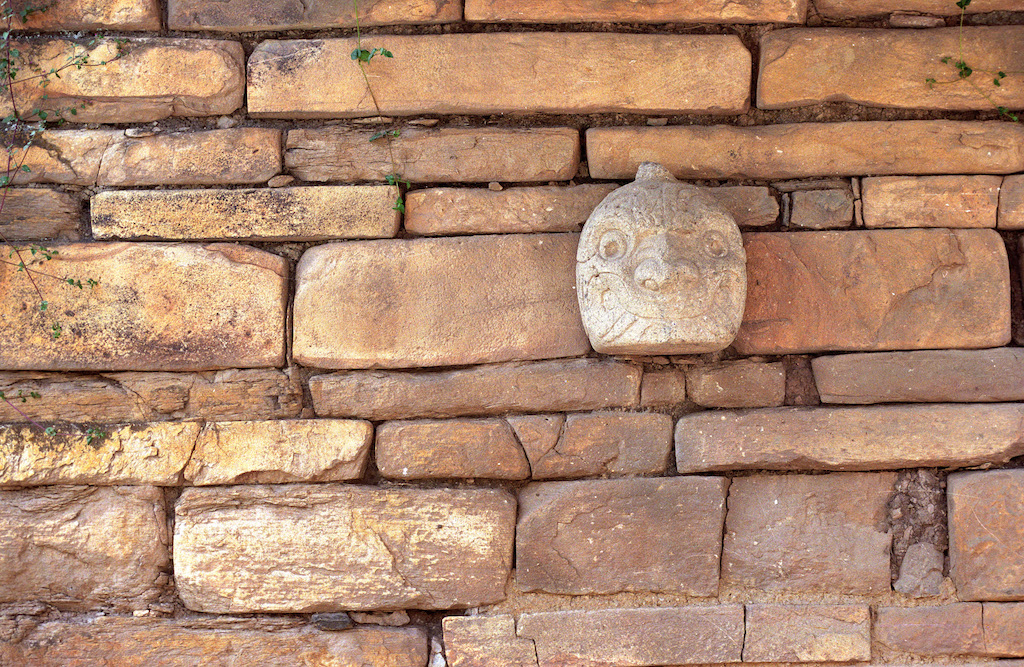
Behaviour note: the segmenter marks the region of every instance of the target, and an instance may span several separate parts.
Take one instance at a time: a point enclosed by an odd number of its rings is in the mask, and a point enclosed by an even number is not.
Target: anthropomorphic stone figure
[[[576,282],[583,323],[595,351],[612,354],[666,354],[703,353],[724,349],[732,342],[741,323],[746,297],[745,255],[739,230],[732,216],[703,189],[677,181],[663,166],[646,162],[639,167],[635,181],[610,193],[595,209],[583,228],[577,254]]]

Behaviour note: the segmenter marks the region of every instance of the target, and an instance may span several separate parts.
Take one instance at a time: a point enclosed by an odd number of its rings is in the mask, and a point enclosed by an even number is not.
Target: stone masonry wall
[[[20,56],[44,70],[84,47],[95,65],[15,90],[19,108],[82,108],[14,156],[25,164],[3,202],[0,231],[10,244],[51,246],[60,252],[35,268],[60,278],[99,280],[81,289],[39,277],[49,308],[9,260],[0,271],[0,495],[0,666],[269,665],[411,667],[634,667],[689,664],[966,663],[1024,666],[1024,307],[1024,128],[995,109],[1024,110],[1024,1],[973,0],[963,23],[954,0],[301,0],[60,0],[14,27]],[[721,354],[616,358],[594,353],[582,329],[573,280],[578,231],[592,209],[644,161],[660,161],[679,178],[704,186],[735,215],[744,233],[750,281],[744,322],[734,345]],[[385,178],[396,171],[408,185],[402,213]],[[943,57],[962,55],[976,73],[966,82]],[[95,30],[127,40],[123,58],[109,40],[86,45]],[[390,49],[366,63],[364,80],[352,49]]]

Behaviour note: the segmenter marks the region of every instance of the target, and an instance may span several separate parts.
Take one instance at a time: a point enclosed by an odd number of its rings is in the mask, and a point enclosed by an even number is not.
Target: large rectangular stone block
[[[589,343],[581,323],[575,289],[576,233],[355,242],[323,245],[307,251],[299,262],[294,312],[293,357],[302,364],[324,368],[395,368],[454,365],[576,356],[589,352]]]
[[[347,27],[398,24],[444,23],[460,21],[462,17],[462,0],[432,0],[428,2],[417,0],[360,0],[357,5],[350,0],[327,0],[307,4],[299,0],[290,0],[265,2],[249,0],[220,0],[214,3],[203,0],[168,0],[168,25],[171,30],[241,32],[326,29]]]
[[[934,176],[912,177],[889,176],[865,178],[861,180],[864,226],[871,228],[916,227],[977,228],[996,228],[1002,176]]]
[[[383,477],[403,479],[455,478],[477,478],[522,480],[530,477],[530,464],[512,429],[506,421],[498,419],[459,419],[445,420],[388,421],[376,427],[375,460]]]
[[[174,543],[175,580],[182,600],[190,609],[217,613],[274,611],[296,613],[345,610],[448,609],[478,606],[503,600],[511,566],[516,502],[507,492],[491,489],[392,489],[327,484],[321,485],[247,486],[186,489],[177,503]]]
[[[674,35],[603,33],[516,33],[499,32],[410,36],[376,35],[361,40],[390,49],[395,58],[377,57],[364,65],[374,96],[368,95],[364,73],[350,55],[357,46],[357,39],[269,40],[258,45],[249,60],[247,97],[249,113],[258,117],[301,118],[431,114],[577,113],[743,113],[749,107],[751,55],[735,35]]]
[[[41,7],[45,10],[30,13],[24,22],[16,12],[12,22],[12,28],[16,30],[49,31],[94,31],[98,30],[159,31],[161,27],[161,13],[159,0],[52,0],[44,5],[27,5],[31,7]]]
[[[58,281],[37,274],[35,278],[49,307],[41,310],[40,297],[24,274],[9,264],[0,265],[0,316],[10,334],[8,344],[0,348],[0,368],[34,370],[201,370],[231,367],[281,366],[284,362],[284,326],[289,268],[284,258],[248,247],[227,244],[197,245],[90,243],[62,246],[53,259],[41,265],[38,255],[32,268],[62,279]],[[83,281],[82,289],[63,283],[65,279]],[[98,282],[94,287],[85,283],[90,279]]]
[[[50,189],[8,188],[0,216],[0,232],[7,241],[12,242],[58,238],[77,240],[81,209],[81,205],[78,199],[70,194]]]
[[[746,627],[743,658],[745,662],[765,663],[844,662],[867,662],[871,660],[871,609],[866,605],[828,605],[748,604],[745,608]]]
[[[815,0],[815,7],[824,16],[830,18],[849,18],[886,15],[896,11],[931,14],[945,16],[958,16],[962,9],[955,3],[950,3],[945,0]],[[1012,11],[1021,9],[1018,0],[974,0],[964,8],[966,13],[980,13],[998,11]]]
[[[888,649],[906,653],[937,656],[954,655],[983,655],[985,644],[983,630],[982,603],[954,603],[944,605],[909,608],[879,607],[875,609],[874,635],[877,642]]]
[[[669,22],[686,23],[804,23],[807,9],[807,0],[744,0],[734,2],[723,0],[695,3],[682,3],[660,0],[638,2],[634,0],[587,0],[568,3],[553,3],[542,0],[466,0],[465,16],[467,21],[482,22],[524,22],[557,23],[594,22],[661,23]]]
[[[1024,604],[1018,603],[983,603],[983,624],[985,643],[985,654],[994,657],[1019,657],[1024,656],[1024,634],[1021,630],[1024,626]]]

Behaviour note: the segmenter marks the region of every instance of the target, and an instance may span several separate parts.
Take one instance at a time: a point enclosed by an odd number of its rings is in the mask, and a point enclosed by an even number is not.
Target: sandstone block
[[[983,405],[887,406],[836,408],[781,408],[751,411],[693,413],[680,418],[676,428],[677,465],[680,471],[693,472],[746,469],[803,470],[869,470],[923,467],[962,467],[1005,462],[1024,453],[1021,428],[1024,417],[1024,404]]]
[[[885,528],[887,502],[892,494],[896,477],[894,473],[839,473],[826,475],[749,476],[734,479],[730,489],[723,550],[722,581],[727,585],[770,591],[867,595],[890,591],[890,535]]]
[[[168,25],[171,30],[208,30],[228,32],[307,30],[362,26],[397,24],[448,23],[461,20],[462,3],[457,0],[432,0],[426,3],[415,0],[402,0],[398,2],[385,2],[381,0],[360,0],[357,17],[354,4],[348,0],[330,0],[307,5],[300,0],[281,2],[252,2],[248,0],[227,0],[211,3],[200,0],[168,0]]]
[[[22,490],[0,490],[0,602],[38,601],[64,609],[81,610],[104,608],[139,609],[155,598],[165,580],[169,562],[167,526],[162,491],[154,487],[110,487],[56,486]]]
[[[519,636],[532,640],[536,646],[538,667],[583,667],[613,665],[617,667],[635,667],[671,664],[731,663],[740,661],[743,642],[743,605],[725,605],[651,608],[609,609],[590,611],[563,611],[522,614],[519,623]]]
[[[760,227],[774,224],[778,218],[780,209],[778,202],[767,187],[753,186],[723,186],[725,187],[709,188],[708,192],[723,205],[736,221],[740,227]]]
[[[773,407],[782,405],[785,401],[786,377],[783,362],[770,363],[739,361],[711,366],[695,366],[686,370],[690,399],[699,405],[707,407],[732,408]]]
[[[98,30],[151,31],[159,31],[161,27],[161,15],[160,6],[157,0],[56,0],[45,5],[45,11],[38,11],[30,14],[24,22],[16,14],[11,28],[37,31],[94,31]]]
[[[713,477],[673,477],[661,478],[532,483],[519,492],[520,511],[516,537],[516,568],[518,585],[522,590],[574,595],[615,593],[623,591],[679,592],[701,596],[717,595],[722,524],[725,510],[725,494],[730,480]]]
[[[0,217],[0,232],[6,240],[12,242],[58,238],[70,240],[77,240],[81,206],[74,196],[57,190],[43,189],[8,188]]]
[[[204,425],[195,442],[195,449],[184,472],[186,481],[196,485],[235,484],[274,484],[290,482],[323,482],[359,479],[365,469],[373,436],[373,425],[366,421],[324,419],[320,420],[292,420],[213,422]]]
[[[792,193],[792,210],[789,223],[793,227],[809,229],[824,229],[850,227],[854,220],[854,199],[852,193],[845,189],[796,191]]]
[[[668,167],[677,178],[746,178],[779,179],[827,176],[945,174],[953,173],[1000,174],[1024,171],[1024,127],[1000,122],[914,121],[873,121],[859,122],[781,124],[749,127],[707,126],[590,128],[586,134],[588,163],[591,176],[600,179],[630,179],[641,162],[656,161]]]
[[[1004,177],[999,199],[998,218],[998,228],[1003,229],[1015,230],[1024,229],[1024,174],[1012,175]]]
[[[1002,178],[997,176],[942,176],[908,177],[893,176],[862,179],[862,193],[864,224],[868,227],[935,227],[958,228],[995,228]]]
[[[114,145],[125,140],[125,132],[118,130],[47,130],[38,134],[27,149],[14,148],[11,153],[13,164],[21,164],[29,170],[6,172],[14,184],[33,183],[54,183],[76,185],[95,185],[98,181],[100,169],[108,150]]]
[[[67,370],[201,370],[237,366],[272,366],[284,364],[284,325],[288,276],[287,262],[281,257],[249,247],[225,244],[199,245],[93,243],[64,246],[41,270],[62,278],[99,281],[94,287],[44,286],[50,307],[43,313],[33,286],[10,265],[0,265],[0,319],[18,336],[0,350],[0,367],[11,369]],[[60,326],[59,337],[53,336],[53,326]]]
[[[391,186],[324,186],[238,190],[107,191],[93,196],[91,205],[92,231],[97,239],[125,238],[136,239],[237,239],[255,241],[310,241],[340,238],[380,238],[396,236],[400,225],[399,212],[393,209],[396,191]]]
[[[257,117],[300,118],[433,114],[577,113],[744,113],[749,105],[751,55],[734,35],[676,35],[558,32],[554,33],[516,32],[425,35],[374,35],[373,40],[399,55],[395,58],[375,58],[364,66],[373,83],[373,100],[367,94],[363,72],[349,57],[357,45],[357,39],[267,40],[258,45],[249,60],[247,98],[249,113]]]
[[[906,608],[880,607],[875,610],[874,635],[877,642],[892,650],[923,655],[976,655],[984,653],[984,638],[982,622],[982,605],[978,603],[955,603],[939,606]]]
[[[746,628],[743,656],[744,662],[866,662],[871,660],[871,609],[865,605],[803,605],[753,604],[746,606],[745,622]]]
[[[985,643],[985,654],[994,657],[1019,657],[1024,656],[1024,635],[1021,631],[1024,626],[1024,604],[1014,603],[983,603],[983,624]]]
[[[413,182],[523,182],[569,180],[578,171],[580,150],[578,131],[567,128],[536,128],[528,130],[489,128],[445,128],[430,130],[408,130],[391,141],[396,163],[403,179]],[[287,134],[285,165],[291,173],[305,181],[339,181],[382,180],[394,171],[387,145],[379,141],[369,143],[372,132],[327,127],[316,129],[290,130]]]
[[[1024,600],[1024,470],[1012,470],[953,473],[948,479],[950,574],[961,600]]]
[[[531,640],[517,637],[515,619],[508,615],[494,616],[449,616],[442,620],[445,652],[449,667],[538,667],[534,644]]]
[[[356,242],[322,245],[307,251],[299,262],[294,312],[294,358],[302,364],[323,368],[424,367],[577,356],[590,351],[581,323],[573,282],[573,266],[578,237],[574,233]]]
[[[760,23],[764,22],[803,23],[808,9],[806,0],[748,0],[732,3],[723,0],[694,4],[685,4],[657,2],[637,2],[626,0],[589,0],[567,4],[554,4],[536,0],[466,0],[465,16],[467,21],[495,22],[527,22],[550,23],[597,22],[660,23],[668,22],[691,23]]]
[[[1002,239],[993,230],[876,230],[868,231],[750,234],[745,238],[748,261],[748,291],[744,320],[734,345],[741,354],[779,354],[834,350],[875,350],[996,347],[1010,341],[1008,264]]]
[[[849,18],[884,15],[896,10],[947,16],[958,16],[962,11],[955,3],[951,4],[941,0],[862,0],[816,0],[816,9],[824,16],[830,18]],[[975,0],[965,8],[966,13],[973,13],[999,11],[1013,11],[1020,8],[1016,0]]]
[[[176,506],[174,577],[183,602],[192,609],[217,613],[272,611],[298,613],[341,610],[445,609],[477,606],[501,601],[510,571],[516,503],[505,491],[489,489],[384,489],[343,485],[291,485],[274,487],[244,486],[185,489]]]
[[[384,477],[403,479],[457,478],[463,477],[520,480],[530,478],[530,464],[511,427],[506,421],[498,419],[456,420],[396,421],[383,423],[377,427],[375,450],[377,466]]]
[[[642,378],[641,389],[640,406],[646,408],[672,407],[686,403],[686,375],[684,371],[679,369],[662,369],[651,371],[645,371]]]

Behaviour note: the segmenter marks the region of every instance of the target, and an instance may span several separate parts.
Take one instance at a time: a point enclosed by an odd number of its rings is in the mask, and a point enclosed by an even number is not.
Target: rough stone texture
[[[14,30],[70,31],[122,30],[127,31],[158,31],[161,27],[161,12],[158,0],[55,0],[45,4],[45,11],[34,12],[23,22],[16,14],[11,24]],[[36,7],[41,6],[30,3],[23,3]]]
[[[875,350],[996,347],[1010,341],[1010,290],[1008,264],[1002,239],[994,230],[875,230],[867,231],[748,234],[745,239],[748,262],[748,291],[744,320],[734,345],[741,354],[778,354],[838,350]]]
[[[402,479],[460,478],[479,478],[521,480],[530,478],[530,464],[511,427],[506,421],[498,419],[458,420],[402,421],[387,422],[377,427],[375,450],[377,467],[384,477]]]
[[[862,193],[864,224],[868,227],[935,227],[958,228],[995,228],[1002,178],[997,176],[964,176],[892,177],[863,178]]]
[[[39,432],[38,427],[27,425],[0,425],[0,486],[19,486],[57,484],[128,485],[151,485],[172,486],[180,482],[182,471],[188,461],[200,429],[197,423],[165,423],[102,427],[104,436],[89,439],[84,428],[59,427],[55,436]]]
[[[850,227],[854,219],[854,198],[851,192],[845,189],[796,191],[791,194],[792,208],[789,224],[794,227],[809,229],[824,229]]]
[[[207,116],[231,113],[241,106],[245,90],[243,49],[241,43],[230,41],[170,38],[130,38],[122,55],[118,58],[118,48],[114,40],[102,40],[92,47],[79,45],[71,41],[52,39],[13,42],[12,46],[23,54],[17,64],[26,69],[29,62],[44,71],[59,69],[60,76],[49,76],[47,85],[23,85],[14,87],[17,108],[59,111],[77,108],[77,114],[63,113],[67,121],[111,123],[148,122],[174,116]],[[80,68],[66,66],[70,59],[86,56],[90,65]],[[10,102],[6,99],[0,107],[4,114],[10,113]]]
[[[750,476],[733,479],[729,494],[722,564],[722,584],[768,591],[867,595],[890,591],[890,535],[885,528],[886,508],[896,477],[893,473],[838,473],[823,475]]]
[[[725,0],[692,4],[682,4],[665,0],[611,0],[588,0],[570,3],[552,3],[539,0],[466,0],[465,16],[467,21],[562,23],[587,22],[646,23],[762,23],[767,22],[790,23],[803,23],[807,12],[807,0],[743,0],[739,2],[729,2]]]
[[[572,268],[578,237],[574,234],[546,234],[356,242],[322,245],[307,251],[298,264],[294,316],[293,356],[298,363],[323,368],[394,368],[456,365],[585,355],[590,349],[582,327],[572,279]]]
[[[953,3],[949,3],[944,0],[854,0],[815,0],[815,8],[824,16],[830,18],[847,18],[885,15],[895,10],[950,16],[958,16],[962,10]],[[975,0],[965,8],[967,13],[974,13],[998,11],[1012,11],[1021,9],[1018,0]]]
[[[785,401],[786,375],[783,362],[766,363],[741,360],[717,365],[695,366],[686,370],[688,392],[691,400],[701,406],[724,408],[780,407]]]
[[[580,235],[576,261],[576,286],[584,328],[595,350],[607,354],[670,354],[714,352],[730,345],[742,321],[746,287],[745,256],[741,237],[734,219],[718,202],[694,186],[677,182],[660,164],[645,164],[639,167],[635,181],[612,192],[591,214]]]
[[[871,660],[871,627],[870,608],[865,605],[800,605],[746,604],[745,615],[746,630],[743,654],[744,662],[866,662]]]
[[[568,180],[576,174],[579,164],[580,149],[578,131],[568,128],[507,129],[503,128],[444,128],[431,130],[407,130],[390,142],[402,179],[414,182],[524,182]],[[295,176],[307,181],[339,181],[382,180],[394,170],[387,144],[380,141],[368,142],[373,132],[332,127],[288,131],[285,155],[286,168]]]
[[[760,227],[774,224],[778,218],[780,210],[778,202],[767,187],[751,186],[727,186],[715,188],[708,188],[708,192],[724,206],[740,227]]]
[[[542,113],[557,114],[608,113],[689,113],[740,114],[749,108],[751,55],[735,35],[678,35],[558,32],[435,34],[431,35],[374,35],[373,42],[386,45],[399,58],[376,58],[365,65],[365,74],[372,78],[373,100],[367,95],[363,72],[349,58],[357,44],[356,39],[268,40],[259,44],[249,59],[247,98],[249,113],[257,117],[288,118],[344,117],[381,115]]]
[[[364,421],[323,419],[319,420],[287,420],[219,422],[206,423],[196,441],[195,450],[185,469],[185,480],[196,485],[233,484],[274,484],[299,481],[322,482],[359,479],[365,469],[373,436],[373,425]]]
[[[982,622],[982,605],[978,603],[953,603],[939,606],[907,608],[881,607],[875,609],[874,636],[876,641],[887,648],[898,651],[923,655],[975,655],[984,653],[984,638]]]
[[[743,642],[743,606],[734,604],[711,606],[619,609],[530,613],[520,616],[518,634],[535,642],[539,667],[640,667],[650,665],[720,663],[740,662]]]
[[[522,590],[574,595],[587,594],[608,594],[623,591],[679,592],[710,597],[718,593],[722,526],[729,479],[713,477],[674,477],[662,478],[532,483],[519,492],[520,512],[516,535],[517,584]]]
[[[730,412],[720,411],[696,413],[683,416],[676,426],[676,455],[678,470],[688,472],[747,469],[797,470],[870,470],[921,467],[961,467],[1005,462],[1024,453],[1024,404],[987,405],[888,406],[824,408],[785,408]]]
[[[866,404],[873,403],[976,402],[1024,401],[1024,350],[1017,348],[997,348],[984,350],[928,350],[905,352],[865,353],[817,357],[812,362],[815,379],[823,402],[831,403]]]
[[[107,487],[58,486],[23,490],[0,490],[0,603],[27,601],[37,601],[64,609],[81,610],[102,608],[141,609],[159,593],[159,587],[166,582],[166,570],[169,564],[167,527],[162,490],[154,487]]]
[[[999,87],[991,85],[990,71],[1024,69],[1024,26],[969,26],[919,30],[861,29],[833,28],[775,30],[762,37],[757,93],[758,107],[765,109],[778,109],[837,101],[884,107],[955,110],[988,110],[995,105],[1016,108],[1024,107],[1024,85],[1009,75]],[[939,62],[944,55],[958,59],[960,52],[985,82],[961,81],[953,64]],[[940,82],[932,86],[925,81],[930,78]],[[979,93],[978,86],[984,86],[985,95]]]
[[[91,243],[66,246],[40,270],[68,279],[99,280],[95,287],[42,286],[50,303],[47,312],[39,311],[39,298],[31,283],[10,265],[0,265],[0,316],[9,330],[19,332],[0,351],[0,368],[32,370],[202,370],[229,367],[279,366],[284,364],[284,326],[289,266],[284,258],[244,246],[226,244],[198,245]],[[64,331],[55,340],[50,329],[58,323]],[[223,285],[237,286],[229,291]]]
[[[588,165],[591,176],[600,179],[630,179],[641,162],[652,161],[666,165],[677,178],[745,178],[778,179],[830,176],[973,173],[978,174],[1000,174],[1024,171],[1024,127],[1004,122],[933,121],[872,121],[782,124],[745,127],[729,126],[628,127],[592,128],[586,131]]]
[[[113,617],[86,617],[67,622],[57,621],[46,622],[34,628],[19,642],[0,642],[0,663],[44,667],[96,664],[118,667],[145,665],[153,667],[175,667],[186,664],[200,664],[212,667],[255,667],[265,665],[303,664],[312,667],[329,667],[333,665],[364,665],[370,667],[423,667],[427,658],[427,642],[424,630],[362,627],[345,632],[320,632],[308,626],[270,631],[241,628],[202,627],[201,621]]]
[[[389,186],[323,186],[265,189],[235,190],[110,191],[97,194],[91,201],[92,232],[97,239],[125,238],[136,239],[232,239],[266,241],[310,241],[340,238],[382,238],[396,236],[400,225],[400,214],[394,209],[395,189]]]
[[[948,479],[950,575],[956,586],[958,596],[964,600],[1024,600],[1024,469],[953,473]]]
[[[899,577],[894,583],[893,587],[895,591],[918,598],[938,595],[941,591],[943,580],[944,553],[935,546],[926,542],[918,542],[910,546],[906,552],[900,566]]]
[[[361,0],[358,5],[358,18],[351,0],[335,0],[306,4],[299,0],[289,0],[282,2],[252,2],[248,0],[224,0],[212,3],[204,0],[168,0],[168,25],[171,30],[208,30],[230,32],[304,30],[379,25],[438,23],[455,22],[461,19],[462,2],[455,0],[406,0],[387,2],[380,0]]]
[[[594,410],[616,407],[636,407],[639,398],[641,369],[633,365],[606,359],[574,359],[561,361],[498,364],[460,370],[425,372],[390,372],[380,371],[346,372],[310,377],[309,386],[317,414],[322,416],[359,417],[375,421],[421,417],[439,418],[475,415],[500,415],[510,412],[556,412],[574,410]]]
[[[177,504],[174,543],[175,582],[182,600],[189,609],[218,613],[274,611],[296,613],[343,610],[444,609],[471,607],[501,601],[511,568],[516,502],[507,492],[493,489],[387,489],[327,484],[323,485],[246,486],[185,489]]]
[[[1004,177],[999,199],[998,220],[999,229],[1017,230],[1024,229],[1024,174],[1012,175]]]
[[[21,164],[28,169],[6,173],[14,184],[35,183],[54,183],[76,185],[95,185],[98,181],[101,164],[110,147],[125,140],[125,132],[118,130],[49,130],[38,133],[27,151],[15,147],[10,154],[14,164]]]
[[[1024,626],[1024,604],[1004,603],[983,603],[983,624],[985,643],[985,654],[994,657],[1019,657],[1024,656],[1024,634],[1021,630]]]
[[[77,240],[81,206],[78,200],[72,195],[52,189],[36,189],[8,188],[0,215],[0,232],[7,241],[16,242],[21,241],[59,238],[63,240]]]
[[[644,372],[641,385],[640,407],[647,408],[659,408],[679,406],[686,402],[686,373],[680,369],[664,369]]]
[[[511,615],[465,617],[449,616],[442,620],[446,659],[448,667],[537,667],[537,657],[533,641],[516,636],[515,620]]]
[[[0,401],[0,422],[19,422],[29,418],[39,421],[51,421],[99,423],[138,422],[169,420],[216,420],[281,419],[299,416],[301,409],[302,388],[297,375],[274,369],[232,369],[205,373],[149,373],[129,372],[98,375],[74,375],[25,372],[0,372],[0,390],[13,398],[21,391],[25,397],[36,391],[40,398],[16,404],[21,414]]]

